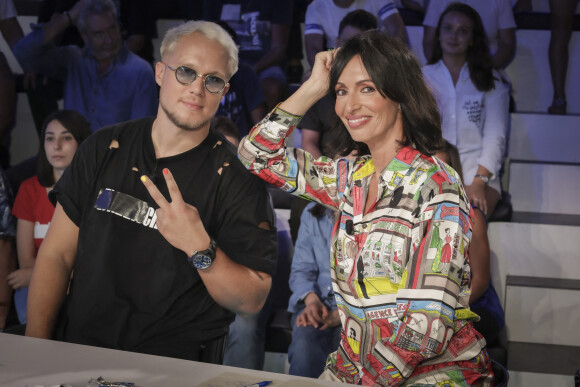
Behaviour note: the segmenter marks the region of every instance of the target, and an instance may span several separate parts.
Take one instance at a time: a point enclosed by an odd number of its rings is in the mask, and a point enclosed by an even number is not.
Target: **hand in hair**
[[[338,48],[331,51],[323,51],[318,53],[315,58],[315,63],[310,76],[295,93],[280,105],[280,109],[295,115],[304,115],[312,105],[328,93],[329,83],[329,74]]]

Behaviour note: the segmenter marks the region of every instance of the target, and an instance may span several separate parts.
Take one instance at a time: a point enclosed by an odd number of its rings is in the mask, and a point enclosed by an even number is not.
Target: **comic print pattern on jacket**
[[[336,299],[342,324],[342,339],[338,351],[329,356],[327,367],[343,382],[367,385],[397,385],[418,382],[435,385],[467,385],[487,383],[490,373],[489,360],[484,350],[485,340],[473,329],[470,321],[479,318],[468,309],[470,270],[467,251],[471,236],[471,213],[463,187],[455,171],[435,158],[426,156],[411,147],[403,147],[378,177],[378,198],[367,214],[363,213],[369,185],[375,170],[371,156],[358,157],[355,161],[314,158],[304,150],[285,147],[284,141],[301,119],[276,108],[243,139],[239,149],[239,157],[248,169],[270,183],[296,195],[317,201],[340,211],[340,216],[334,228],[331,243],[331,272]]]

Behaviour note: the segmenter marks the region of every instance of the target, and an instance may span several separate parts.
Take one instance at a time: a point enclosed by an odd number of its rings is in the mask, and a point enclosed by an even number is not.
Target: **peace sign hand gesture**
[[[164,238],[173,246],[183,251],[189,257],[196,251],[206,249],[210,244],[210,238],[203,225],[197,209],[193,206],[184,202],[183,198],[175,180],[169,169],[165,168],[163,172],[170,196],[172,202],[168,202],[155,185],[150,179],[143,175],[141,179],[152,198],[159,207],[157,210],[157,228]]]

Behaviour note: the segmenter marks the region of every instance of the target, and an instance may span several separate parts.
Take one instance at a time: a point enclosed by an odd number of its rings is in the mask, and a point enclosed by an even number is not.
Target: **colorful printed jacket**
[[[342,339],[338,351],[329,356],[326,367],[342,381],[355,384],[394,386],[428,380],[430,385],[486,385],[491,374],[483,337],[473,329],[470,321],[479,317],[468,310],[470,268],[466,252],[471,238],[471,213],[463,187],[454,170],[432,157],[428,157],[409,147],[403,147],[379,177],[378,200],[367,213],[363,215],[369,182],[375,170],[371,156],[358,157],[354,162],[345,159],[333,160],[323,157],[316,160],[302,149],[286,148],[284,141],[301,119],[276,108],[242,140],[239,149],[239,157],[248,169],[268,182],[296,195],[317,201],[340,211],[341,215],[334,228],[331,243],[331,266],[333,286],[342,324]]]

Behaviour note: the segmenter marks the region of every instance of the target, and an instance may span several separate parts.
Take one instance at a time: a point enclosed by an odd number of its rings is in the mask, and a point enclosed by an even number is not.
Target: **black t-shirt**
[[[332,130],[334,108],[333,101],[330,95],[326,95],[312,106],[306,113],[300,122],[299,127],[302,129],[307,129],[315,131],[319,133],[320,137],[318,145],[322,155],[329,157],[334,157],[336,152],[333,148],[333,134]]]
[[[202,341],[224,335],[235,315],[214,302],[196,271],[188,265],[186,254],[170,245],[155,227],[156,205],[140,180],[141,175],[146,174],[152,179],[166,198],[170,200],[162,171],[166,167],[172,172],[185,201],[197,208],[207,231],[229,258],[250,268],[272,274],[275,268],[277,250],[273,214],[264,184],[245,169],[226,140],[213,130],[199,146],[176,156],[156,159],[151,137],[152,117],[101,129],[81,145],[71,165],[65,172],[52,193],[63,207],[69,218],[79,227],[78,250],[66,313],[57,335],[58,339],[78,343],[188,359],[188,349]],[[264,230],[256,226],[263,221],[271,222],[273,230]]]

